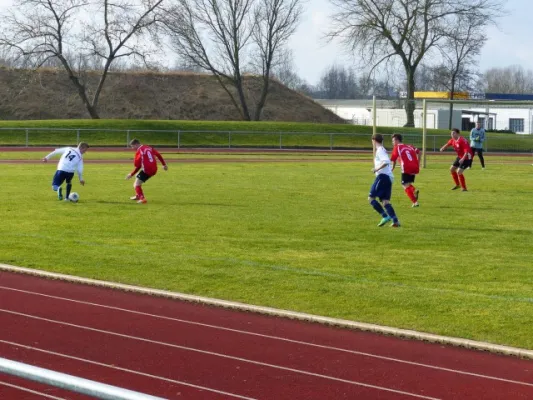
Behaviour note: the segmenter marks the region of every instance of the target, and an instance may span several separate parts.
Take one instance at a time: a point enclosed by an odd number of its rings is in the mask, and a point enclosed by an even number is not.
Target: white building
[[[457,127],[463,130],[470,130],[478,120],[489,130],[510,130],[518,134],[533,134],[533,106],[498,106],[495,101],[494,105],[484,105],[480,107],[473,107],[469,104],[454,104],[452,127]],[[373,125],[372,114],[372,100],[348,100],[326,99],[315,99],[315,101],[338,115],[342,118],[356,125]],[[376,126],[402,127],[406,122],[406,114],[401,101],[387,100],[376,100]],[[427,116],[426,125],[428,129],[449,129],[449,104],[443,103],[427,102]],[[416,101],[416,108],[414,113],[415,127],[422,128],[422,101]]]

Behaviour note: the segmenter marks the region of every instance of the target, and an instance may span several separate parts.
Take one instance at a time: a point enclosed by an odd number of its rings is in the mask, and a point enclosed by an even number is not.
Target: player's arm
[[[398,152],[398,148],[396,145],[393,149],[390,160],[392,161],[391,171],[392,170],[394,170],[396,166],[396,160],[397,160],[399,155]]]
[[[80,161],[77,168],[78,178],[79,176],[79,181],[82,186],[85,184],[85,180],[83,178],[83,161]]]
[[[140,170],[142,165],[142,161],[140,152],[138,152],[135,154],[134,163],[134,170],[126,176],[126,179],[129,179],[136,174]]]
[[[163,166],[163,168],[165,171],[168,170],[168,167],[164,159],[160,153],[157,150],[153,149],[153,154],[158,158],[160,162]]]
[[[56,155],[63,154],[66,150],[66,148],[59,148],[57,149],[56,149],[50,153],[42,159],[43,162],[47,162],[50,158]]]
[[[450,139],[447,143],[440,148],[440,151],[443,152],[444,150],[452,145],[452,141]]]

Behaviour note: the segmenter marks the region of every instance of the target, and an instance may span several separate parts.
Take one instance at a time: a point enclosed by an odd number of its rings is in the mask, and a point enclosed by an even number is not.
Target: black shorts
[[[145,182],[153,176],[154,175],[149,175],[144,172],[145,171],[141,171],[136,175],[136,179],[137,178],[143,182]]]
[[[455,161],[452,165],[457,168],[464,170],[471,167],[472,161],[471,159],[467,159],[462,162],[462,163],[460,162],[461,158],[457,157]]]
[[[476,148],[472,147],[473,155],[477,154],[476,153],[476,151],[478,155],[483,155],[483,149],[481,148]]]
[[[403,184],[414,183],[416,175],[412,174],[408,174],[402,173],[401,178],[401,183]]]

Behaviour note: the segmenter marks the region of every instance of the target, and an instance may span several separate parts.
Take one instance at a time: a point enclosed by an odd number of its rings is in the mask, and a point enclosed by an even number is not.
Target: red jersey
[[[447,143],[448,146],[453,146],[459,158],[463,158],[467,152],[470,155],[466,158],[468,159],[472,159],[473,153],[471,148],[468,142],[464,137],[461,136],[456,140],[452,138]]]
[[[419,174],[419,163],[418,154],[420,153],[419,149],[407,144],[400,143],[396,145],[393,149],[391,156],[391,161],[394,162],[399,158],[401,166],[402,173],[413,175]]]
[[[135,168],[131,175],[135,175],[141,168],[147,175],[152,176],[157,173],[157,162],[155,158],[156,157],[158,158],[163,166],[165,166],[166,162],[158,151],[151,147],[146,145],[141,145],[137,150],[135,154],[134,163]]]

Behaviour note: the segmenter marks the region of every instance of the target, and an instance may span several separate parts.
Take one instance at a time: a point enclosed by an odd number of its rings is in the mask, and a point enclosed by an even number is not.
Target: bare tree
[[[160,6],[163,0],[139,0],[135,2],[124,0],[99,0],[95,3],[91,3],[87,0],[17,0],[12,8],[4,18],[4,28],[0,37],[0,46],[7,49],[21,59],[29,60],[34,68],[46,65],[61,65],[76,89],[91,118],[99,118],[98,105],[100,96],[112,64],[118,60],[130,57],[137,57],[145,61],[150,54],[141,38],[155,26],[155,12]],[[91,89],[87,72],[89,67],[97,70],[98,83]],[[157,37],[151,36],[153,42]]]
[[[288,49],[281,52],[278,57],[278,60],[272,69],[272,76],[280,82],[287,87],[292,90],[299,90],[306,84],[303,79],[299,76],[295,70],[293,59],[292,51]]]
[[[533,93],[533,70],[526,70],[522,67],[516,65],[503,68],[492,68],[487,70],[483,75],[483,77],[486,92],[499,93],[522,94],[529,94]]]
[[[500,14],[503,0],[336,0],[329,0],[337,10],[332,17],[333,24],[328,35],[331,39],[338,37],[347,49],[358,52],[362,61],[376,68],[393,58],[400,58],[405,73],[407,84],[407,99],[406,104],[407,126],[414,126],[414,104],[415,76],[417,69],[425,58],[435,53],[437,44],[441,43],[460,18],[464,21],[480,21],[477,29],[481,31]]]
[[[442,45],[438,44],[442,55],[443,63],[436,71],[437,82],[446,87],[450,94],[449,99],[453,101],[455,92],[458,86],[468,90],[470,89],[469,85],[478,74],[475,68],[480,51],[487,39],[486,34],[477,27],[483,22],[477,20],[478,16],[474,16],[472,20],[468,21],[464,21],[459,17],[458,23],[448,31]],[[450,113],[449,118],[449,128],[452,129],[453,111],[453,103],[450,103],[449,108]]]
[[[267,97],[273,66],[279,53],[295,30],[301,14],[300,0],[174,0],[173,6],[166,10],[163,18],[172,42],[172,46],[180,58],[213,74],[221,85],[244,120],[260,119]],[[255,105],[255,110],[250,110],[249,99],[246,89],[247,80],[252,86],[256,80],[252,77],[245,79],[247,74],[255,71],[259,71],[261,83],[260,93]]]

